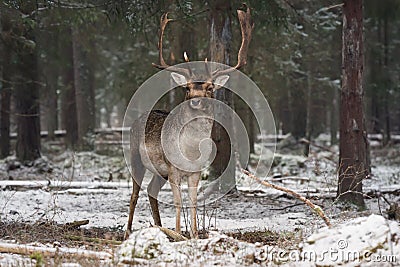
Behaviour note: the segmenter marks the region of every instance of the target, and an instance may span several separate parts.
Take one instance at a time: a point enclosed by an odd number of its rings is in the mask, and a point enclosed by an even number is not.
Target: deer
[[[151,64],[156,68],[169,71],[172,79],[177,85],[186,89],[185,100],[178,107],[174,113],[158,110],[153,110],[139,117],[133,124],[130,130],[130,143],[131,171],[133,182],[132,192],[130,201],[128,222],[125,237],[127,239],[132,230],[132,223],[135,209],[139,197],[139,193],[146,169],[154,174],[147,188],[148,195],[154,224],[161,227],[161,222],[157,197],[161,189],[168,180],[170,184],[175,208],[175,231],[181,235],[181,211],[182,207],[181,184],[183,178],[187,178],[190,216],[190,238],[198,238],[197,217],[197,190],[201,176],[201,169],[183,169],[178,167],[167,158],[166,151],[179,150],[188,161],[196,162],[200,158],[206,158],[211,154],[211,150],[200,151],[199,146],[202,140],[210,139],[213,125],[213,108],[207,99],[214,99],[214,92],[224,86],[229,79],[229,74],[245,65],[247,60],[247,53],[254,25],[251,19],[250,11],[248,7],[246,11],[237,10],[241,29],[242,39],[239,51],[237,65],[224,69],[218,69],[212,72],[209,67],[206,58],[204,62],[207,77],[199,77],[190,69],[167,65],[163,57],[163,37],[166,26],[170,20],[167,13],[161,16],[158,49],[159,64]],[[184,57],[186,62],[190,62],[185,52]],[[166,141],[163,145],[163,137]]]

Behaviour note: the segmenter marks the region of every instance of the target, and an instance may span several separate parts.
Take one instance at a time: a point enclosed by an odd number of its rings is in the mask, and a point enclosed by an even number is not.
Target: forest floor
[[[0,162],[0,253],[0,266],[35,266],[39,264],[66,266],[110,266],[127,264],[162,265],[166,263],[208,265],[250,265],[254,264],[300,266],[306,258],[278,261],[269,255],[263,258],[260,251],[271,250],[300,251],[315,242],[305,242],[324,229],[324,222],[300,201],[281,192],[266,188],[238,172],[237,177],[237,191],[199,208],[199,226],[207,238],[195,243],[171,242],[152,226],[151,210],[145,192],[141,193],[135,215],[133,226],[135,230],[128,241],[121,245],[128,215],[131,181],[121,152],[116,151],[114,156],[107,156],[92,152],[74,152],[60,150],[57,154],[46,152],[55,150],[45,144],[44,158],[27,166],[10,157]],[[337,179],[336,175],[337,147],[331,147],[327,150],[312,146],[308,157],[302,156],[303,145],[287,142],[278,147],[268,181],[291,189],[308,198],[323,209],[336,229],[345,228],[347,223],[358,217],[369,218],[352,224],[378,224],[379,218],[367,217],[374,213],[389,218],[387,211],[390,203],[400,203],[400,146],[381,147],[376,146],[371,150],[372,176],[363,183],[367,209],[359,211],[354,207],[335,202]],[[174,229],[174,207],[165,201],[159,204],[163,227]],[[259,154],[260,147],[256,145],[256,152],[251,158],[249,170],[258,159],[269,156]],[[171,199],[172,194],[167,184],[160,193],[160,199],[165,200]],[[392,254],[400,245],[400,231],[392,244]],[[190,227],[185,215],[182,219],[185,230]],[[323,135],[317,140],[319,145],[325,146],[325,139]]]

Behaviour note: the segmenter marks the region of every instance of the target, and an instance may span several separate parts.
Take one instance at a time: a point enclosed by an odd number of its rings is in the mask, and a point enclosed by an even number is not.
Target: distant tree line
[[[105,113],[108,124],[112,110],[117,106],[121,117],[125,106],[139,85],[157,71],[150,64],[157,61],[157,36],[159,19],[162,14],[168,11],[175,20],[167,30],[165,47],[169,64],[183,62],[182,55],[185,50],[193,61],[211,57],[213,43],[210,37],[210,26],[213,20],[219,28],[229,24],[230,39],[224,40],[226,58],[215,56],[221,62],[235,64],[235,53],[240,44],[240,29],[235,18],[235,9],[241,6],[241,1],[231,1],[222,8],[220,1],[143,1],[115,1],[97,0],[75,1],[19,1],[5,0],[0,3],[1,32],[0,47],[0,141],[1,157],[6,157],[14,151],[20,160],[27,161],[40,157],[40,130],[48,131],[48,138],[54,138],[54,131],[58,129],[66,130],[65,143],[68,148],[76,150],[89,150],[93,148],[93,135],[95,127],[100,127],[100,116]],[[246,1],[251,8],[255,25],[247,66],[243,69],[256,83],[266,96],[275,115],[277,129],[297,137],[311,139],[322,133],[331,133],[331,144],[336,144],[339,130],[339,113],[341,91],[342,37],[343,5],[331,0],[327,1],[257,1]],[[400,37],[399,0],[365,1],[363,14],[365,31],[364,104],[366,128],[367,133],[383,133],[385,144],[390,142],[391,134],[400,131],[400,106],[396,104],[400,99],[399,77]],[[252,144],[259,132],[249,108],[235,96],[226,91],[221,97],[234,107],[245,123]],[[183,94],[180,90],[175,90],[160,100],[159,107],[170,109],[182,100]],[[10,143],[10,132],[17,132],[18,136],[15,148]]]

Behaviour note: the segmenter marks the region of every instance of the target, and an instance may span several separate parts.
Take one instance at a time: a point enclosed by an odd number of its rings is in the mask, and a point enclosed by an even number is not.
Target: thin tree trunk
[[[6,54],[12,51],[5,49],[5,55],[3,58],[3,64],[2,79],[3,79],[1,92],[0,97],[1,97],[0,126],[0,133],[1,153],[0,157],[3,158],[7,157],[10,153],[10,112],[11,94],[12,86],[10,82],[11,77],[10,68],[10,54]]]
[[[292,130],[295,128],[294,117],[295,112],[294,111],[293,96],[291,88],[291,82],[289,78],[287,81],[288,88],[287,91],[287,114],[286,118],[287,117],[286,125],[284,125],[284,128],[286,128],[286,132],[285,130],[284,133],[292,133],[292,135],[294,131]]]
[[[39,67],[42,78],[44,76],[45,89],[41,95],[41,109],[42,125],[47,130],[48,134],[47,138],[50,140],[54,140],[55,136],[55,131],[58,127],[58,109],[57,111],[58,101],[57,92],[58,86],[59,68],[58,55],[58,39],[59,35],[58,32],[52,32],[44,29],[38,36],[38,46],[48,47],[48,49],[44,52],[46,56],[43,60],[39,62]]]
[[[360,206],[365,206],[364,199],[362,193],[362,182],[369,174],[368,151],[367,136],[365,128],[363,105],[363,68],[364,64],[363,55],[363,0],[345,0],[343,8],[343,26],[342,67],[343,71],[340,114],[340,146],[338,195],[339,200],[352,202]]]
[[[311,72],[309,71],[308,70],[306,80],[307,78],[307,85],[306,112],[306,123],[305,136],[307,140],[311,141],[311,114],[312,102],[311,93],[312,91]],[[305,146],[304,151],[304,155],[306,155],[308,157],[310,146],[308,142]]]
[[[251,107],[245,107],[247,115],[248,127],[248,132],[250,149],[250,153],[255,153],[254,145],[255,143],[255,128],[254,121],[255,119],[253,115],[252,117],[252,110],[249,108]]]
[[[210,23],[210,49],[211,61],[230,65],[230,49],[232,36],[231,23],[231,2],[218,0],[218,1],[210,1],[211,14]],[[211,166],[211,180],[220,177],[224,173],[225,173],[221,187],[225,190],[233,189],[231,190],[236,191],[235,182],[235,160],[230,161],[234,140],[231,140],[227,132],[222,126],[217,123],[214,123],[212,134],[212,138],[216,145],[217,151],[216,156]],[[223,89],[218,89],[215,95],[216,99],[223,102],[233,108],[233,97],[231,91]],[[217,111],[215,116],[223,118],[222,121],[228,122],[223,126],[233,128],[233,123],[231,119],[222,117],[225,115]]]
[[[2,55],[2,87],[0,93],[1,102],[0,119],[0,158],[4,158],[10,155],[10,111],[11,99],[12,85],[11,81],[12,77],[12,71],[11,60],[12,50],[9,43],[3,37],[3,42],[0,42],[3,44]],[[11,31],[11,24],[9,15],[1,10],[0,9],[1,25],[1,32],[4,33]]]
[[[384,62],[384,66],[383,66],[385,78],[384,106],[385,122],[385,134],[383,140],[384,141],[384,145],[386,145],[390,142],[391,138],[391,134],[390,133],[391,129],[390,122],[390,109],[389,105],[390,105],[389,99],[390,97],[389,92],[391,84],[390,81],[390,75],[388,74],[389,68],[388,70],[389,50],[389,30],[388,19],[385,15],[384,22]]]
[[[333,145],[337,144],[337,136],[338,120],[337,115],[339,112],[338,105],[338,101],[339,97],[338,90],[335,85],[335,87],[333,87],[333,95],[331,104],[330,123],[330,136],[331,134],[330,144]]]
[[[57,130],[58,126],[58,103],[57,90],[58,70],[54,65],[52,70],[49,70],[49,74],[47,86],[47,115],[46,113],[47,119],[47,123],[48,139],[53,140],[54,140],[55,136],[55,131]]]
[[[30,46],[22,46],[17,55],[18,83],[15,89],[15,98],[17,102],[17,129],[16,156],[21,161],[32,161],[40,157],[40,115],[39,100],[40,96],[39,92],[37,56],[37,48]],[[21,11],[25,14],[30,14],[36,9],[36,5],[34,1],[26,1],[21,6]],[[35,31],[28,26],[26,26],[23,37],[34,42],[35,40]]]
[[[73,58],[71,30],[67,30],[64,35],[65,39],[64,41],[60,41],[60,50],[62,50],[63,56],[63,60],[65,63],[64,68],[62,72],[63,88],[61,91],[61,120],[62,128],[66,130],[65,143],[67,147],[73,149],[77,146],[78,136],[77,116],[75,96],[74,76],[73,65]]]
[[[73,52],[73,61],[75,93],[78,124],[78,137],[79,149],[88,150],[93,148],[90,138],[94,131],[95,115],[94,104],[93,81],[94,77],[92,75],[89,65],[88,55],[83,46],[80,39],[82,33],[76,28],[72,28]]]

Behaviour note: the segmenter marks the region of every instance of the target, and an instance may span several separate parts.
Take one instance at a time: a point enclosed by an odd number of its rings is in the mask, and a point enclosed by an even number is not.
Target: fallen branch
[[[303,138],[298,141],[302,144],[307,144],[321,149],[332,153],[336,153],[331,148],[324,146],[319,145],[304,138]]]
[[[82,236],[72,235],[64,235],[64,237],[70,240],[75,241],[81,241],[95,243],[102,244],[121,245],[122,243],[122,241],[115,240],[111,240],[98,238],[94,238]]]
[[[125,181],[117,182],[108,182],[96,181],[92,182],[80,181],[73,181],[71,182],[63,180],[39,180],[35,181],[25,180],[0,180],[0,190],[19,191],[35,190],[42,189],[58,191],[62,191],[70,189],[88,189],[92,190],[97,189],[112,189],[129,188],[130,184]]]
[[[39,247],[29,245],[13,244],[1,242],[0,245],[0,253],[10,253],[22,255],[30,255],[33,253],[40,253],[45,257],[66,256],[82,257],[91,259],[95,259],[104,260],[112,258],[112,254],[105,252],[100,252],[81,249],[75,248],[69,248],[61,247],[57,248]]]
[[[252,174],[246,170],[242,169],[241,171],[249,177],[255,180],[259,183],[263,185],[277,190],[282,191],[291,195],[305,203],[307,205],[322,218],[328,227],[332,227],[330,221],[326,216],[323,211],[322,208],[317,205],[315,205],[309,200],[295,192],[289,189],[279,186],[270,183],[266,181],[264,181]]]
[[[284,177],[272,178],[271,180],[275,182],[276,181],[292,180],[303,181],[310,181],[310,178],[306,177],[290,176],[286,176]]]
[[[185,241],[189,239],[179,233],[175,231],[171,230],[170,229],[158,226],[154,226],[158,228],[169,237],[173,239],[173,240],[178,242],[179,241]]]
[[[285,210],[289,208],[295,207],[300,205],[304,205],[301,203],[294,203],[296,204],[289,205],[282,208],[272,208],[269,210]]]

